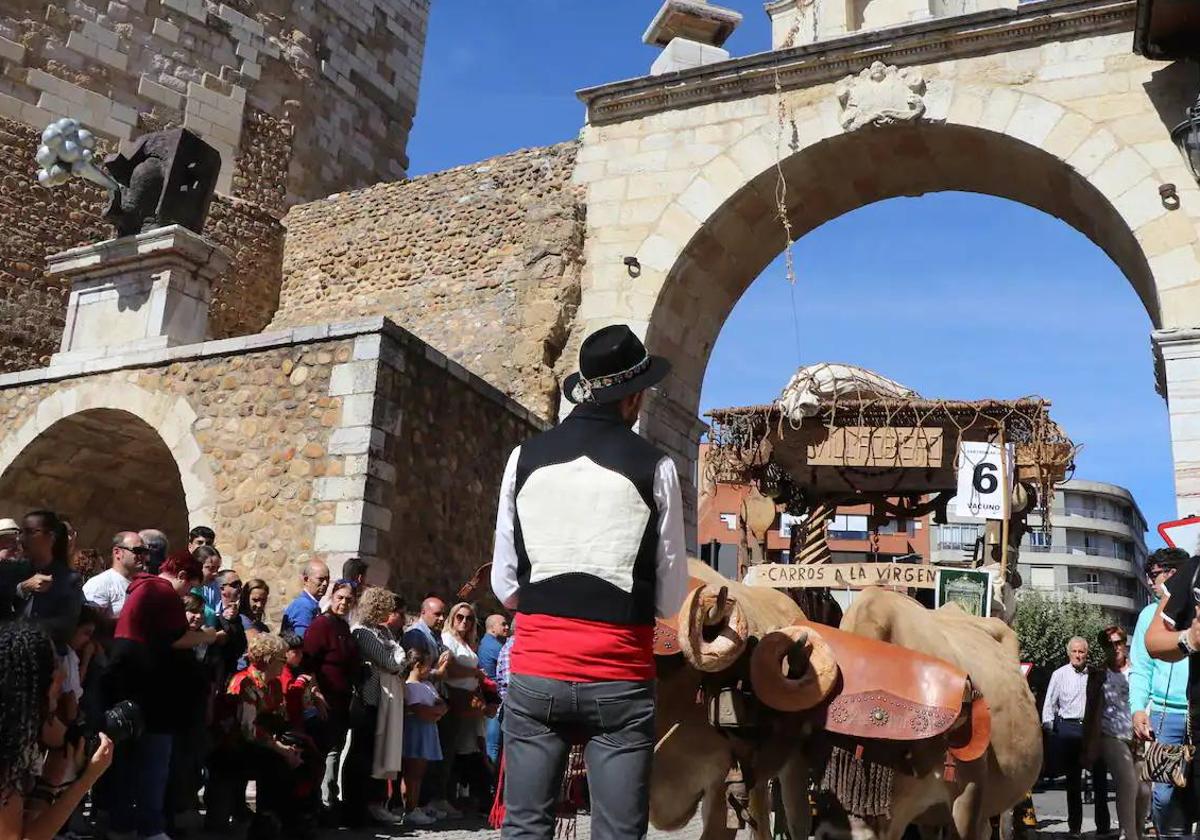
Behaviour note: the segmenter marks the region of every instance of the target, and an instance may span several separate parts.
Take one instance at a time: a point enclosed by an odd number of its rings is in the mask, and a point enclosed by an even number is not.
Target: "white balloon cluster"
[[[42,143],[37,150],[35,158],[40,168],[37,175],[39,183],[46,187],[55,187],[66,183],[74,176],[81,177],[112,190],[117,186],[114,180],[95,166],[93,162],[95,151],[95,136],[73,118],[62,118],[50,124],[42,133]]]

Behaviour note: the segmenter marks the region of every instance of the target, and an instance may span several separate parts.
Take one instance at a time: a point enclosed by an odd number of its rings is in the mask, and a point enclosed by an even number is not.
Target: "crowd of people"
[[[116,533],[105,569],[93,550],[79,550],[72,525],[51,511],[34,511],[18,522],[0,519],[0,666],[6,675],[0,706],[0,835],[41,839],[81,832],[114,840],[164,840],[197,828],[224,833],[236,822],[250,822],[253,837],[311,834],[319,826],[428,825],[472,812],[488,814],[495,794],[505,657],[511,646],[508,617],[494,614],[482,621],[473,604],[428,595],[410,622],[403,597],[367,582],[368,563],[350,558],[335,581],[325,563],[315,559],[302,569],[299,594],[287,604],[272,603],[271,585],[259,578],[246,579],[222,555],[215,532],[206,526],[192,529],[183,548],[171,552],[167,535],[154,529]],[[254,782],[253,808],[248,803],[248,783]]]
[[[1147,643],[1147,634],[1161,619],[1161,602],[1144,607],[1131,638],[1121,626],[1105,627],[1097,640],[1103,652],[1103,666],[1089,667],[1089,640],[1073,637],[1067,644],[1068,662],[1052,674],[1043,705],[1042,721],[1049,737],[1046,772],[1066,777],[1069,831],[1074,837],[1080,834],[1083,816],[1083,772],[1090,771],[1097,834],[1108,835],[1113,831],[1108,806],[1109,776],[1114,784],[1117,826],[1127,840],[1142,840],[1148,815],[1159,838],[1191,837],[1197,814],[1194,789],[1167,781],[1151,782],[1143,765],[1143,745],[1153,742],[1179,746],[1188,742],[1188,713],[1189,661],[1184,657],[1169,661],[1156,657]],[[1152,552],[1145,565],[1146,580],[1158,595],[1169,595],[1168,584],[1180,569],[1193,562],[1182,549],[1168,548]]]

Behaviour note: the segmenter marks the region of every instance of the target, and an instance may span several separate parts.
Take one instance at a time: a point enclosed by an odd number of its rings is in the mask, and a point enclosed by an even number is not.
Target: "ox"
[[[694,559],[689,565],[693,586],[676,622],[660,622],[659,632],[665,629],[672,644],[657,647],[659,666],[656,725],[658,739],[651,778],[650,820],[660,830],[679,830],[692,819],[703,799],[703,840],[732,840],[736,829],[727,825],[727,776],[735,764],[748,772],[749,814],[759,838],[769,838],[765,785],[773,776],[779,779],[789,831],[793,838],[808,838],[811,816],[808,798],[809,768],[806,755],[793,738],[781,737],[782,716],[769,715],[756,727],[730,733],[711,725],[706,704],[698,701],[707,686],[733,682],[748,676],[749,647],[769,629],[805,618],[797,605],[780,591],[752,588],[726,579]]]
[[[945,745],[934,739],[913,748],[931,753],[914,762],[934,769],[917,776],[896,773],[890,817],[850,818],[855,837],[872,836],[881,840],[898,840],[909,823],[946,826],[962,840],[981,840],[990,836],[990,817],[1010,818],[1012,808],[1020,803],[1037,778],[1042,762],[1041,730],[1035,702],[1019,666],[1018,642],[1015,633],[1000,620],[972,617],[953,604],[931,612],[907,596],[877,588],[861,592],[842,620],[841,630],[896,645],[950,662],[969,676],[971,687],[985,699],[990,715],[990,739],[984,751],[974,760],[957,762],[953,773],[945,773]]]

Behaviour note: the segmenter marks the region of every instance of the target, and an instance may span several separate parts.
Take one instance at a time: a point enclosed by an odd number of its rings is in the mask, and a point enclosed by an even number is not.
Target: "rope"
[[[794,562],[800,564],[823,563],[832,558],[827,539],[827,529],[836,512],[836,504],[822,503],[812,509],[804,523],[803,543]]]

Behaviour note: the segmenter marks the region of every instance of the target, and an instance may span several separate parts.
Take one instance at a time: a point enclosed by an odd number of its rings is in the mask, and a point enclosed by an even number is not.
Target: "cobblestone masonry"
[[[498,412],[488,405],[495,398],[460,366],[429,347],[425,353],[400,353],[394,340],[385,339],[377,387],[378,399],[376,417],[378,428],[385,430],[377,480],[380,492],[378,509],[371,512],[391,526],[379,533],[378,555],[391,558],[392,585],[414,605],[429,591],[443,592],[450,598],[480,565],[491,561],[499,484],[509,452],[540,427],[521,411]],[[477,597],[491,597],[490,587],[485,581]],[[484,428],[475,418],[492,417],[492,423]]]
[[[300,328],[107,359],[85,374],[81,367],[28,371],[0,378],[0,516],[48,504],[64,512],[78,528],[83,545],[102,545],[116,529],[160,525],[178,546],[189,524],[211,524],[228,561],[245,577],[260,576],[272,584],[271,614],[275,617],[298,590],[298,570],[314,555],[327,559],[336,573],[344,559],[355,554],[380,560],[371,576],[416,598],[433,588],[452,594],[490,554],[497,491],[507,451],[541,427],[529,411],[382,317],[351,323]]]
[[[295,153],[274,163],[287,175],[287,192],[292,200],[312,199],[334,191],[403,177],[408,164],[405,149],[415,110],[428,10],[428,0],[188,0],[0,0],[0,115],[42,128],[53,118],[73,115],[106,139],[125,142],[138,134],[141,115],[151,115],[158,123],[190,127],[221,151],[225,165],[218,191],[235,189],[237,171],[230,163],[254,141],[261,123],[255,109],[296,126]]]
[[[109,238],[113,229],[99,218],[103,208],[103,191],[78,180],[65,187],[49,191],[36,183],[33,156],[38,140],[37,132],[26,125],[0,118],[0,213],[6,229],[0,240],[0,372],[41,366],[59,347],[68,290],[44,274],[47,255]],[[258,332],[265,327],[277,306],[284,227],[266,208],[236,198],[216,195],[204,233],[234,255],[229,270],[215,283],[209,328],[215,338]]]
[[[579,295],[584,216],[580,193],[570,184],[577,144],[571,143],[525,150],[398,184],[385,184],[293,207],[286,219],[288,233],[284,256],[284,279],[274,327],[326,321],[332,311],[346,317],[385,314],[543,417],[555,416],[558,390],[552,371],[570,327]]]

